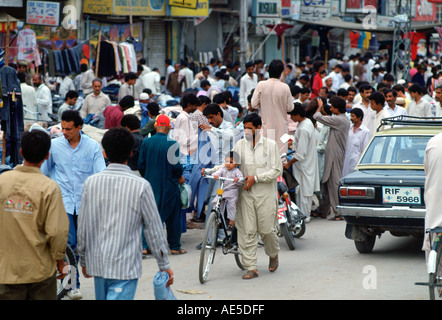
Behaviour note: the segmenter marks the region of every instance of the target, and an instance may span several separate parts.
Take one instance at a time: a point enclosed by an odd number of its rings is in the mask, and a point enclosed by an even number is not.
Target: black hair
[[[134,144],[134,137],[128,129],[121,127],[115,127],[106,131],[102,139],[101,143],[106,153],[107,159],[112,163],[119,163],[121,164],[127,161],[130,157]]]
[[[357,93],[357,89],[354,87],[352,86],[348,88],[347,91],[350,92],[351,91]]]
[[[20,83],[25,83],[26,81],[26,74],[23,72],[18,72],[17,74],[18,80],[19,78]]]
[[[262,120],[260,116],[258,114],[254,113],[251,113],[244,117],[243,124],[250,123],[256,128],[259,126],[262,126]]]
[[[218,115],[218,112],[223,118],[223,111],[221,107],[218,104],[214,103],[210,103],[210,104],[206,106],[203,112],[203,115],[207,117],[209,115]]]
[[[334,96],[329,99],[329,103],[335,108],[338,109],[340,113],[345,113],[346,111],[346,102],[343,98],[336,96]]]
[[[70,110],[68,109],[62,113],[61,120],[64,121],[69,122],[73,121],[75,127],[82,126],[84,122],[79,113],[77,110]]]
[[[44,160],[48,153],[50,149],[51,143],[51,139],[48,133],[41,130],[33,130],[31,131],[25,131],[22,136],[21,141],[21,149],[23,154],[23,158],[27,161],[34,164],[39,163]]]
[[[202,105],[204,102],[207,106],[208,105],[212,102],[210,98],[204,95],[202,95],[198,97],[199,101],[200,101],[200,105]]]
[[[227,98],[224,93],[220,93],[216,94],[213,98],[213,103],[220,104],[224,103],[225,101],[227,104]]]
[[[120,124],[122,127],[126,127],[130,129],[131,131],[139,129],[140,127],[141,122],[137,116],[133,114],[127,114],[126,116],[125,114],[121,120]]]
[[[409,87],[408,90],[409,92],[418,93],[419,95],[423,95],[423,91],[422,87],[418,84],[415,83]]]
[[[384,92],[385,96],[389,93],[391,92],[395,98],[396,96],[397,98],[397,91],[396,91],[393,89],[389,89]]]
[[[135,103],[134,100],[133,96],[129,95],[126,95],[120,100],[119,104],[122,108],[127,109],[133,107]]]
[[[369,85],[369,84],[365,84],[361,86],[360,85],[359,91],[363,93],[365,91],[369,90],[373,90],[372,86]]]
[[[71,99],[75,98],[78,98],[79,95],[78,92],[74,91],[75,90],[71,90],[67,92],[65,98],[66,101],[69,97]]]
[[[200,101],[198,99],[195,94],[191,93],[186,93],[188,94],[184,94],[181,99],[181,105],[183,109],[187,108],[189,104],[197,105],[198,106],[200,105]]]
[[[226,154],[225,159],[232,159],[234,163],[238,164],[240,162],[240,158],[239,154],[235,151],[230,151],[230,152]]]
[[[130,80],[136,79],[138,78],[136,74],[132,72],[130,72],[126,74],[125,77],[125,82],[126,82]]]
[[[201,89],[202,88],[207,86],[211,86],[210,82],[207,80],[202,80],[200,84]]]
[[[305,108],[303,107],[301,103],[297,102],[295,103],[294,104],[294,109],[288,113],[291,115],[299,115],[304,118],[305,118],[307,113],[306,112]]]
[[[362,109],[358,108],[352,108],[350,111],[351,114],[355,114],[356,117],[361,119],[361,121],[362,121],[364,117],[364,113],[363,113]]]
[[[159,115],[160,108],[157,102],[152,102],[147,105],[147,108],[149,112],[152,116],[156,116]]]
[[[338,88],[337,94],[336,92],[337,96],[344,97],[348,96],[348,90],[344,89],[345,88],[340,88],[339,90]]]
[[[368,99],[371,100],[375,101],[375,103],[379,105],[379,104],[383,106],[385,103],[385,98],[383,93],[379,92],[375,92],[371,94]]]
[[[271,78],[277,78],[279,79],[281,75],[284,70],[284,65],[283,61],[278,59],[275,59],[270,62],[268,70],[270,79]]]
[[[152,95],[152,90],[148,88],[144,88],[142,91],[142,93],[145,93],[150,95],[151,93]]]
[[[245,68],[247,69],[251,67],[255,67],[255,63],[252,61],[250,61],[246,63]]]

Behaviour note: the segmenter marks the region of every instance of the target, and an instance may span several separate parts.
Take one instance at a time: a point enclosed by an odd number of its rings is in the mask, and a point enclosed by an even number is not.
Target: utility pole
[[[398,78],[398,74],[402,71],[404,80],[409,81],[410,79],[411,46],[410,43],[412,10],[411,6],[413,1],[403,0],[396,0],[396,15],[394,18],[395,27],[393,39],[393,47],[391,61],[391,72],[395,75],[396,81]]]
[[[240,62],[241,72],[245,72],[245,67],[247,60],[247,45],[248,41],[247,37],[248,33],[248,9],[247,0],[241,0],[240,13]]]

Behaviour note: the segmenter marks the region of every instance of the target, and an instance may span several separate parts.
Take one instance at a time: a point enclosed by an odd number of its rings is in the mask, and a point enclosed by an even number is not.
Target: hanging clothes
[[[363,44],[366,36],[364,31],[359,31],[358,46],[359,49],[363,49]]]
[[[23,113],[23,106],[20,83],[15,69],[9,66],[3,66],[0,70],[0,74],[1,88],[3,105],[0,109],[1,128],[6,138],[8,148],[3,145],[3,151],[10,156],[10,162],[15,166],[21,163],[21,157],[19,152],[21,137],[24,130]]]
[[[351,48],[358,48],[358,42],[360,35],[358,31],[350,31],[350,44]]]
[[[375,33],[371,33],[371,38],[369,44],[369,50],[372,50],[377,52],[379,49],[379,45],[378,41],[377,36]]]
[[[372,37],[371,32],[365,32],[365,37],[363,43],[363,49],[369,49],[369,47],[370,41]]]
[[[31,29],[23,29],[19,31],[18,36],[17,47],[18,45],[18,53],[17,60],[33,61],[33,54],[37,46],[36,36],[35,32]]]
[[[104,40],[100,42],[100,47],[99,60],[97,61],[98,67],[98,77],[108,77],[117,75],[115,68],[115,55],[114,48],[111,42],[107,41],[108,40]]]

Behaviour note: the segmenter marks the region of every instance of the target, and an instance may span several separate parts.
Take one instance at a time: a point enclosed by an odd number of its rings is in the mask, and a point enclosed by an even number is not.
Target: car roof
[[[413,125],[411,126],[405,126],[389,128],[385,130],[381,131],[375,133],[374,136],[399,135],[435,135],[441,132],[442,132],[442,126],[419,126]]]

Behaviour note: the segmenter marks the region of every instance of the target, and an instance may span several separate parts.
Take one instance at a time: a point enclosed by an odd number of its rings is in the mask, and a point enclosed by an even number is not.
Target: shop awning
[[[345,21],[339,18],[329,18],[331,19],[326,19],[319,21],[317,21],[291,20],[297,23],[313,25],[317,25],[326,26],[332,28],[337,28],[353,30],[364,31],[376,32],[381,33],[393,33],[395,29],[394,27],[383,27],[379,26],[375,29],[370,29],[364,28],[362,23],[351,22]],[[411,27],[412,31],[422,31],[420,32],[430,31],[434,32],[434,28],[442,26],[442,23],[434,24],[420,24],[412,22]]]

